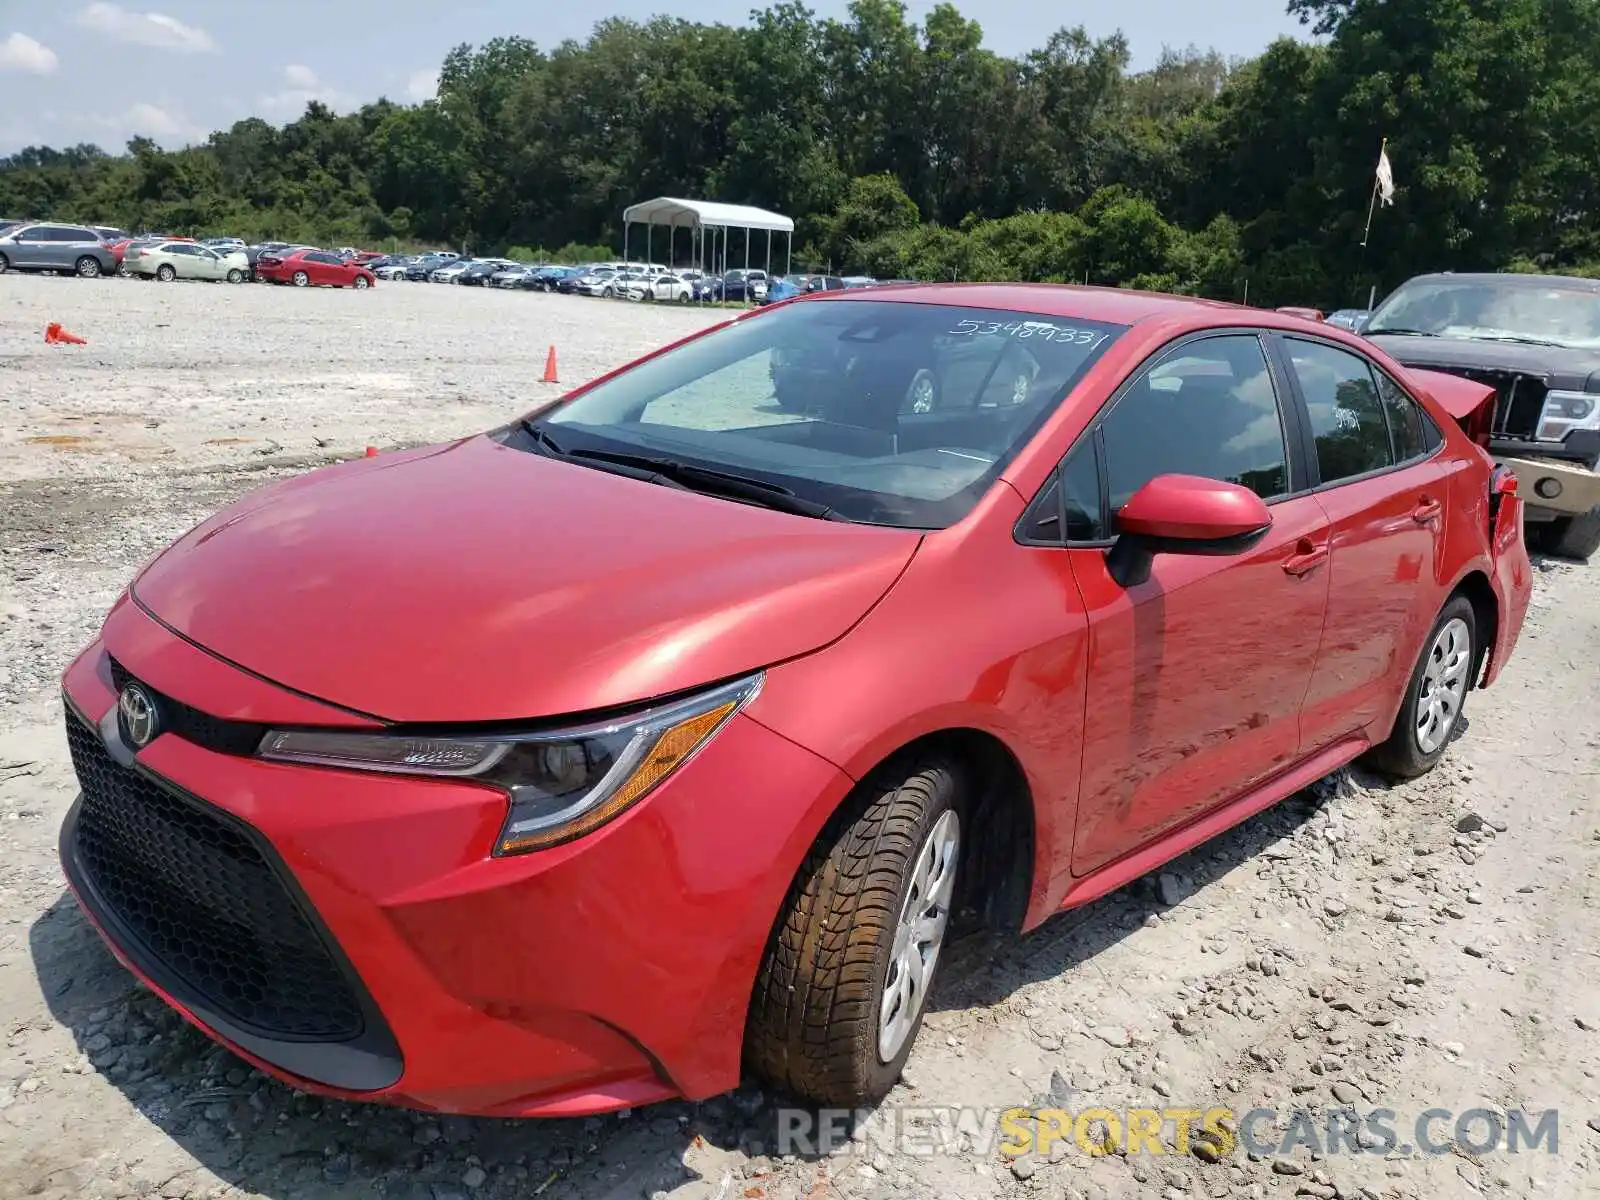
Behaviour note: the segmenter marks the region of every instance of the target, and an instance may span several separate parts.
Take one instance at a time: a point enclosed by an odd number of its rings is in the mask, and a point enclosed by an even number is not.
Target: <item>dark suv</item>
[[[70,272],[86,278],[114,275],[118,265],[113,251],[93,229],[83,226],[52,223],[21,224],[0,234],[0,272],[10,269]]]
[[[1362,324],[1361,332],[1407,366],[1447,372],[1493,387],[1497,397],[1487,448],[1516,471],[1525,501],[1530,545],[1537,549],[1587,560],[1600,546],[1600,311],[1600,280],[1549,275],[1440,273],[1413,277],[1389,295]]]

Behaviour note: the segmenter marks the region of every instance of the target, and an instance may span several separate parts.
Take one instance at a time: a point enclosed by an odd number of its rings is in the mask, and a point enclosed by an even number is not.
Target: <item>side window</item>
[[[1404,463],[1423,456],[1437,445],[1437,441],[1430,441],[1428,434],[1438,432],[1424,428],[1432,425],[1421,408],[1399,385],[1386,374],[1379,370],[1374,372],[1388,421],[1396,463]]]
[[[1384,410],[1369,365],[1363,357],[1325,344],[1293,339],[1284,340],[1308,410],[1321,479],[1326,484],[1381,470],[1394,464]]]
[[[1100,477],[1094,453],[1093,439],[1089,439],[1079,446],[1067,460],[1058,474],[1064,495],[1066,524],[1065,536],[1068,541],[1089,541],[1099,538],[1102,525],[1100,494]]]
[[[94,232],[86,228],[76,227],[63,230],[64,236],[63,240],[71,242],[95,242],[100,240]]]
[[[1185,345],[1139,377],[1101,422],[1109,484],[1110,512],[1104,522],[1106,537],[1116,534],[1114,513],[1143,485],[1159,475],[1177,473],[1202,476],[1246,486],[1266,500],[1288,493],[1289,485],[1284,430],[1276,395],[1258,336],[1237,334],[1202,339]]]

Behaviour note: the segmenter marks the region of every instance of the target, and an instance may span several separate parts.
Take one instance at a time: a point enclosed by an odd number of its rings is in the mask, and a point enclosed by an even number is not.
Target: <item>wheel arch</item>
[[[1485,571],[1476,566],[1467,570],[1457,582],[1445,600],[1445,604],[1457,596],[1465,596],[1472,605],[1476,624],[1474,658],[1471,675],[1474,687],[1481,687],[1483,669],[1495,645],[1500,623],[1500,600],[1496,595]]]

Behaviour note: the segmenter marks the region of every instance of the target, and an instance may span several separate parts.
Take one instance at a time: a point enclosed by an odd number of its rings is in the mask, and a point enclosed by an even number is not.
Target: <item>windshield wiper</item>
[[[1438,334],[1418,329],[1402,327],[1393,327],[1373,328],[1369,327],[1361,332],[1367,336],[1386,334],[1402,336],[1414,336],[1437,337]]]
[[[655,474],[682,487],[730,498],[749,501],[775,510],[824,520],[846,520],[827,505],[800,497],[788,488],[754,477],[697,466],[668,458],[595,449],[574,449],[569,456]]]
[[[525,418],[521,422],[521,426],[530,436],[541,454],[568,460],[579,457],[590,459],[594,467],[614,474],[680,490],[691,490],[688,485],[643,464],[649,461],[641,459],[638,463],[616,459],[595,459],[590,452],[563,450],[535,421]]]
[[[1474,337],[1470,340],[1514,343],[1555,348],[1565,348],[1562,343],[1549,340],[1520,335],[1506,334],[1487,334]]]

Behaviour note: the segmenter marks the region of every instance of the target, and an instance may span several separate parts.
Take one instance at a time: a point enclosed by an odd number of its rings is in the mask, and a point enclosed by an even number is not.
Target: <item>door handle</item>
[[[1412,512],[1412,518],[1419,524],[1427,524],[1439,516],[1442,510],[1442,506],[1440,502],[1424,495]]]
[[[1298,577],[1306,575],[1320,565],[1328,558],[1329,552],[1328,542],[1314,543],[1308,538],[1302,538],[1296,545],[1295,552],[1283,561],[1282,567],[1287,574]]]

